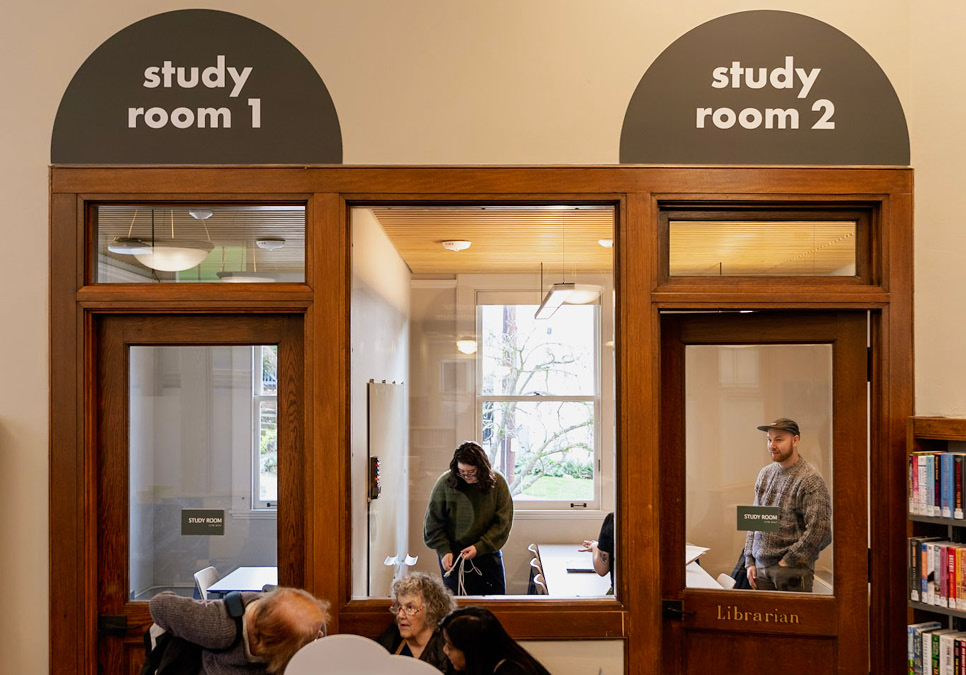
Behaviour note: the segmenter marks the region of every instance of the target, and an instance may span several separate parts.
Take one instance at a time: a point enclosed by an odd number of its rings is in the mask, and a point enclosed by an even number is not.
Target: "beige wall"
[[[645,0],[498,0],[453,2],[449,0],[293,0],[283,3],[213,0],[202,5],[243,14],[273,28],[302,50],[326,81],[341,119],[346,164],[487,164],[616,163],[623,112],[641,76],[662,49],[693,26],[728,12],[763,7],[757,2],[694,0],[685,4]],[[0,452],[9,514],[0,521],[0,540],[6,547],[0,570],[7,583],[0,615],[0,651],[10,672],[47,672],[47,509],[48,369],[47,365],[48,165],[51,128],[58,103],[75,70],[98,45],[122,28],[149,15],[199,4],[166,0],[151,2],[39,0],[4,4],[0,20],[0,150],[0,190],[7,215],[0,226],[0,283],[2,287],[4,383],[0,397]],[[797,11],[827,22],[849,34],[879,62],[897,90],[909,119],[916,180],[917,250],[917,413],[966,414],[966,352],[960,346],[966,313],[966,286],[958,276],[966,266],[966,232],[955,204],[963,192],[956,156],[963,145],[966,99],[958,75],[966,56],[966,8],[957,0],[799,0],[768,3],[771,8]]]

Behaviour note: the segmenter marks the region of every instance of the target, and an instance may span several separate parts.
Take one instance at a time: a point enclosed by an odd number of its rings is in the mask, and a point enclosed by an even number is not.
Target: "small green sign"
[[[224,509],[182,509],[181,530],[182,535],[224,535],[225,513]]]
[[[779,531],[779,526],[778,518],[779,516],[779,507],[763,506],[739,506],[737,508],[737,529],[740,531]]]

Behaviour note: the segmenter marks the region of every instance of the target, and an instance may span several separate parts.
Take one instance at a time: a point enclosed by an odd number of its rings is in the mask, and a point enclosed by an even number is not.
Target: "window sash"
[[[262,351],[268,347],[262,346],[255,346],[252,350],[253,357],[252,404],[252,494],[250,503],[252,510],[273,510],[277,508],[278,499],[277,488],[275,500],[263,499],[261,495],[262,480],[261,467],[262,403],[269,402],[275,402],[276,420],[276,430],[278,410],[277,395],[273,394],[259,394],[263,389],[264,376]]]
[[[587,402],[593,404],[592,464],[593,486],[593,498],[588,500],[568,499],[537,499],[523,495],[514,496],[514,510],[521,511],[597,510],[602,502],[602,470],[601,449],[602,441],[601,426],[602,422],[601,407],[601,362],[603,345],[601,338],[601,313],[599,303],[594,314],[593,349],[593,395],[543,395],[533,394],[511,395],[481,394],[480,390],[483,380],[483,368],[482,347],[476,354],[476,386],[475,427],[481,439],[483,427],[483,408],[486,403],[515,402],[529,403],[574,402]],[[532,291],[506,290],[492,291],[476,290],[476,303],[477,335],[483,336],[482,308],[489,305],[533,305]]]

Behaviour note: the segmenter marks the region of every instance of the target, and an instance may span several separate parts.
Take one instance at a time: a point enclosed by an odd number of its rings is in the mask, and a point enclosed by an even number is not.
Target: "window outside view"
[[[260,346],[254,348],[255,375],[253,403],[255,420],[254,439],[256,449],[254,478],[255,508],[273,508],[277,506],[278,493],[277,420],[277,372],[278,346]]]
[[[596,494],[597,433],[595,412],[599,404],[597,363],[599,310],[597,305],[563,305],[549,320],[534,319],[538,305],[480,305],[478,309],[482,350],[479,356],[480,382],[478,397],[482,443],[494,467],[504,475],[516,500],[550,501],[593,500]]]

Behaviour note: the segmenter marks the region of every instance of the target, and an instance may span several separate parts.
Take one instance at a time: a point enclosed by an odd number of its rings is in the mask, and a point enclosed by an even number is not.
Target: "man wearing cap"
[[[755,487],[755,506],[778,506],[778,531],[748,531],[744,550],[748,579],[752,588],[763,590],[796,591],[811,592],[814,578],[814,564],[821,550],[831,543],[831,503],[827,486],[818,471],[797,452],[800,435],[798,424],[789,418],[780,418],[756,428],[766,432],[767,446],[773,463],[760,470]]]

